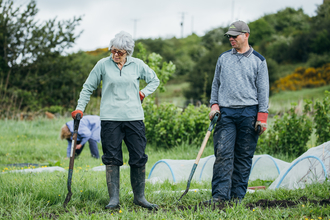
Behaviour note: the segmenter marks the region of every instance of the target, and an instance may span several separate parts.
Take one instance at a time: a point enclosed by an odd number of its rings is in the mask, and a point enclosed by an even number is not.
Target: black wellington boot
[[[119,177],[120,173],[119,170],[119,166],[106,165],[106,178],[107,184],[110,200],[109,204],[104,208],[108,209],[112,209],[119,208]]]
[[[150,210],[154,209],[158,210],[158,205],[149,203],[145,198],[144,192],[145,188],[145,166],[138,168],[131,167],[130,171],[131,183],[133,191],[134,196],[134,200],[133,202],[137,205],[141,206]]]

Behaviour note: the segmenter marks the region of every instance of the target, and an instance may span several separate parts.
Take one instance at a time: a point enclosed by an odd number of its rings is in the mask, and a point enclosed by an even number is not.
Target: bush
[[[326,64],[329,63],[330,63],[330,54],[323,54],[321,55],[312,53],[308,55],[310,56],[309,57],[307,62],[309,66],[314,67],[314,68],[321,67]]]
[[[196,143],[201,144],[204,138],[208,128],[210,121],[208,118],[208,114],[210,110],[211,109],[204,105],[199,106],[201,107],[196,107],[191,104],[190,103],[186,109],[184,109],[184,110],[180,116],[179,125],[179,129],[178,133],[183,141],[187,141],[189,143]]]
[[[293,90],[291,91],[299,90],[303,88],[311,88],[323,86],[329,84],[330,80],[330,63],[328,63],[319,68],[310,67],[308,68],[300,67],[296,68],[294,72],[291,74],[279,79],[272,85],[271,90],[274,92],[278,92],[282,90],[284,91],[287,90]]]
[[[329,133],[330,127],[330,93],[327,91],[325,91],[325,95],[326,95],[322,102],[318,101],[317,100],[314,107],[315,109],[315,114],[314,119],[316,132],[317,138],[317,144],[321,144],[330,140],[330,131]]]
[[[295,157],[299,156],[307,150],[307,145],[306,145],[309,140],[312,133],[312,120],[306,115],[310,110],[310,101],[306,101],[307,103],[304,109],[304,114],[301,116],[298,115],[295,110],[295,104],[290,108],[289,113],[285,113],[282,118],[276,117],[274,124],[265,135],[266,136],[261,136],[258,145],[258,151],[265,153],[272,154],[281,154]]]
[[[57,113],[62,114],[64,109],[63,106],[53,105],[54,106],[46,107],[44,110],[54,114],[55,113]]]
[[[204,105],[197,107],[190,105],[184,110],[175,106],[175,105],[167,103],[162,104],[159,106],[155,105],[153,99],[147,99],[145,103],[143,103],[144,109],[146,133],[147,141],[159,147],[171,148],[181,144],[184,142],[189,144],[194,143],[202,143],[210,122],[208,116],[209,108]]]

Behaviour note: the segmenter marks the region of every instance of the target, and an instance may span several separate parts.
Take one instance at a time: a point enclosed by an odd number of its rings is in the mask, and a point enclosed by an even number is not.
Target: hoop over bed
[[[308,184],[319,182],[319,183],[323,183],[329,175],[330,171],[330,141],[319,146],[310,149],[295,160],[287,167],[283,170],[278,178],[270,185],[269,189],[285,188],[290,189],[304,188]]]
[[[164,159],[160,160],[154,164],[149,174],[148,178],[150,182],[162,182],[166,180],[176,183],[182,181],[187,181],[189,177],[191,170],[195,160],[176,160]],[[288,163],[283,161],[272,157],[268,155],[254,155],[252,165],[252,170],[250,176],[250,180],[262,179],[263,180],[272,180],[276,179],[279,175],[280,171],[290,163]],[[205,180],[207,181],[211,181],[213,174],[213,166],[215,159],[215,155],[210,155],[210,156],[200,159],[199,163],[195,172],[192,180],[197,181]]]

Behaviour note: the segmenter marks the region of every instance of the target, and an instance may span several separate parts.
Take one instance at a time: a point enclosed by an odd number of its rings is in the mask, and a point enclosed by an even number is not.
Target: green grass
[[[312,100],[315,104],[315,101],[319,100],[320,101],[325,97],[324,92],[327,91],[325,90],[330,91],[330,85],[329,85],[321,87],[308,89],[304,89],[296,91],[285,91],[275,94],[270,97],[269,108],[269,112],[272,114],[276,114],[285,112],[289,110],[291,106],[291,103],[295,103],[300,104],[298,107],[303,108],[305,102],[303,101],[306,99]]]
[[[172,103],[179,107],[184,107],[186,103],[186,99],[184,96],[183,91],[189,87],[189,83],[188,82],[185,82],[181,83],[176,83],[168,84],[165,86],[166,90],[165,92],[161,93],[158,94],[158,99],[159,103],[165,103],[163,102]]]
[[[33,163],[50,166],[57,165],[67,169],[70,161],[65,159],[67,142],[59,140],[59,131],[61,127],[70,118],[58,118],[54,120],[38,119],[31,121],[0,121],[0,172],[2,171],[0,178],[0,219],[281,219],[285,218],[294,219],[317,218],[330,219],[330,206],[323,207],[310,203],[303,203],[291,208],[277,208],[263,209],[256,207],[253,211],[244,206],[248,203],[255,202],[261,199],[282,200],[280,199],[296,200],[302,196],[312,199],[320,200],[329,197],[330,183],[311,185],[305,189],[293,190],[282,189],[274,191],[259,190],[252,194],[248,193],[241,206],[226,208],[222,211],[209,209],[205,210],[180,210],[175,202],[181,195],[181,191],[186,189],[186,181],[175,184],[169,182],[153,184],[147,182],[145,192],[148,200],[159,205],[161,209],[157,212],[151,212],[133,204],[133,197],[129,177],[129,169],[122,168],[120,175],[120,195],[121,209],[111,211],[103,209],[109,200],[104,172],[95,172],[90,169],[102,164],[101,160],[91,158],[88,146],[75,162],[72,184],[73,195],[66,210],[62,207],[67,191],[66,185],[67,179],[67,172],[39,173],[7,173],[7,171],[20,168],[9,167],[8,164],[19,163]],[[146,166],[147,176],[154,163],[161,159],[195,159],[197,155],[200,145],[192,145],[184,144],[167,150],[156,146],[148,145],[146,152],[149,156],[149,160]],[[179,204],[185,206],[194,205],[211,197],[211,191],[188,192]],[[210,181],[204,182],[192,182],[189,189],[211,189]],[[250,186],[261,185],[269,186],[271,182],[258,180],[249,183]],[[208,145],[203,153],[203,157],[213,154],[213,147]],[[128,154],[124,145],[124,163],[128,162]],[[280,157],[274,156],[280,159],[286,159]],[[175,194],[171,191],[179,191]],[[99,147],[101,153],[101,145]]]

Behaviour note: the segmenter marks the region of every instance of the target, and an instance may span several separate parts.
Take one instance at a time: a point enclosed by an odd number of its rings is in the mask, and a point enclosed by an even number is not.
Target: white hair
[[[124,50],[126,51],[128,56],[130,56],[133,54],[134,50],[135,43],[131,35],[128,33],[124,31],[122,31],[114,36],[116,37],[114,38],[110,41],[109,47],[109,51],[112,47],[113,46],[117,48],[117,49]]]

